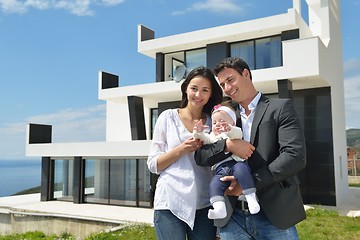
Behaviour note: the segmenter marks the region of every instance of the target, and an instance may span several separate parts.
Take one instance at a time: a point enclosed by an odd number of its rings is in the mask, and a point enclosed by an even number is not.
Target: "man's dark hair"
[[[216,66],[214,70],[214,74],[217,76],[223,69],[227,68],[231,68],[237,71],[241,76],[243,71],[245,69],[247,69],[249,71],[250,75],[250,79],[252,79],[252,75],[250,69],[248,65],[243,59],[236,57],[230,57],[224,59],[218,64]]]

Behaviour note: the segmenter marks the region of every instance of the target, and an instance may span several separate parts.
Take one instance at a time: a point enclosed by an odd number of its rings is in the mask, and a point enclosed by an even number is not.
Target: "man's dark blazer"
[[[261,208],[272,224],[281,229],[286,229],[306,218],[299,186],[299,180],[296,174],[306,166],[306,156],[304,135],[292,101],[288,99],[282,99],[268,98],[262,95],[256,108],[251,131],[250,142],[256,148],[252,155],[248,160],[256,186],[257,194]],[[220,140],[213,144],[205,145],[195,153],[195,158],[198,165],[207,166],[211,166],[227,157],[230,154],[224,152],[225,144],[226,140]],[[229,197],[230,201],[233,207],[237,198]],[[239,118],[237,125],[241,127],[241,121]],[[226,224],[227,223],[219,224],[217,226]]]

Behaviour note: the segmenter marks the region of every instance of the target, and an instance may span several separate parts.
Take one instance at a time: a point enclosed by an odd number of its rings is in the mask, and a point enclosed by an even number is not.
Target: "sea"
[[[41,182],[41,159],[23,159],[21,160],[0,160],[0,197],[9,196],[21,191],[31,188],[40,186]]]

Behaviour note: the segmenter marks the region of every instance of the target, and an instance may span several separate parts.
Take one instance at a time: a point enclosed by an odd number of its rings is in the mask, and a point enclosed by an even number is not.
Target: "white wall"
[[[121,102],[107,101],[106,106],[106,141],[132,141],[131,137],[130,122],[128,105],[127,101],[125,102]]]

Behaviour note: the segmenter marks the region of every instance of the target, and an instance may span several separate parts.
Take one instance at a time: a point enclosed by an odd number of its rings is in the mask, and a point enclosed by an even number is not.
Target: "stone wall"
[[[348,180],[349,184],[360,183],[360,176],[348,176]]]
[[[68,218],[49,216],[40,216],[23,214],[15,213],[17,214],[7,213],[0,213],[0,230],[1,234],[5,235],[17,233],[24,233],[30,231],[40,231],[48,235],[54,234],[59,235],[66,233],[73,235],[77,239],[83,239],[89,235],[93,233],[97,233],[103,231],[108,231],[114,227],[118,227],[122,224],[108,222],[94,221],[82,219]]]

